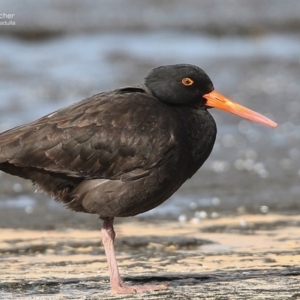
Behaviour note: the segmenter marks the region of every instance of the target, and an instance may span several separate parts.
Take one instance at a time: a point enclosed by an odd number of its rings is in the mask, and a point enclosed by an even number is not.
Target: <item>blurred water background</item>
[[[200,66],[209,74],[217,90],[245,105],[270,117],[280,125],[277,129],[267,128],[217,110],[211,111],[218,125],[218,137],[212,154],[200,171],[179,190],[172,198],[156,209],[136,217],[140,219],[163,218],[198,221],[206,217],[214,218],[226,214],[261,213],[275,212],[287,214],[300,213],[300,119],[300,83],[300,2],[296,0],[283,1],[277,0],[227,0],[223,1],[201,0],[148,1],[132,0],[101,1],[91,0],[14,1],[0,0],[0,87],[0,131],[34,120],[52,111],[102,91],[141,82],[152,68],[163,64],[190,63]],[[53,222],[68,226],[91,226],[91,216],[70,212],[45,195],[35,194],[30,182],[0,172],[0,227],[25,226],[51,228]],[[10,19],[6,14],[14,14]]]

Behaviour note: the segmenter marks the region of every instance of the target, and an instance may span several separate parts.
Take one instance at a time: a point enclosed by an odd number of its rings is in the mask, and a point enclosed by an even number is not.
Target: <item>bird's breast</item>
[[[176,138],[179,142],[178,149],[180,164],[182,171],[185,170],[185,176],[188,178],[192,177],[203,164],[209,156],[213,148],[215,141],[217,131],[215,122],[211,115],[205,110],[197,110],[190,108],[181,109],[180,114],[180,126],[178,134],[180,137]]]

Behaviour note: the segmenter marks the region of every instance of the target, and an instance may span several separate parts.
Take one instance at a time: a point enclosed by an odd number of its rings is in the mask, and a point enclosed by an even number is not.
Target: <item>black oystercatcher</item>
[[[130,286],[124,284],[119,274],[114,251],[115,233],[113,227],[114,218],[132,216],[149,210],[159,205],[169,198],[186,180],[192,177],[210,155],[216,136],[216,124],[207,109],[213,107],[225,110],[257,122],[274,127],[278,125],[265,117],[238,104],[216,92],[210,79],[203,70],[193,65],[180,64],[159,67],[151,71],[145,80],[144,85],[129,86],[92,96],[80,102],[45,116],[31,123],[6,131],[0,135],[0,170],[30,180],[46,193],[60,201],[71,210],[99,215],[103,219],[102,236],[110,273],[110,283],[112,291],[118,293],[135,293],[154,290],[167,289],[164,285]]]

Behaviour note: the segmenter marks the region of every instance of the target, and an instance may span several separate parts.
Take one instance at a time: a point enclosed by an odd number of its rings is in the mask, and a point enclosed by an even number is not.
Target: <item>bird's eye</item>
[[[193,85],[194,81],[190,78],[183,78],[182,80],[182,84],[186,86],[190,86]]]

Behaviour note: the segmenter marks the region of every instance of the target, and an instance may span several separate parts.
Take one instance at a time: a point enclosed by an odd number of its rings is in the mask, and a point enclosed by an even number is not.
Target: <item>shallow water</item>
[[[132,31],[120,29],[95,31],[86,29],[81,32],[70,32],[44,39],[27,39],[21,38],[13,32],[0,36],[0,130],[2,131],[37,118],[52,111],[99,92],[130,84],[140,83],[152,68],[164,64],[189,63],[201,66],[211,77],[217,90],[246,105],[270,117],[279,123],[279,127],[275,129],[263,127],[216,110],[212,111],[218,126],[218,137],[212,154],[201,170],[190,180],[168,202],[143,216],[178,218],[182,221],[194,218],[209,217],[213,218],[225,213],[240,213],[244,212],[265,213],[271,210],[289,213],[299,212],[300,138],[300,124],[299,120],[300,106],[299,96],[300,92],[299,78],[300,74],[300,32],[294,30],[282,32],[274,31],[243,35],[233,34],[213,35],[203,30],[172,30],[172,27],[137,30],[133,27]],[[17,187],[14,178],[1,173],[2,180],[0,184],[1,208],[16,207],[20,209],[20,202],[26,214],[32,214],[39,201],[27,202],[36,197],[28,183],[17,180]],[[54,202],[45,200],[47,204],[47,211],[60,211],[60,206]],[[53,24],[44,23],[45,27],[51,32]],[[248,24],[250,30],[255,24],[254,18],[252,23]],[[87,14],[89,9],[85,7]]]

